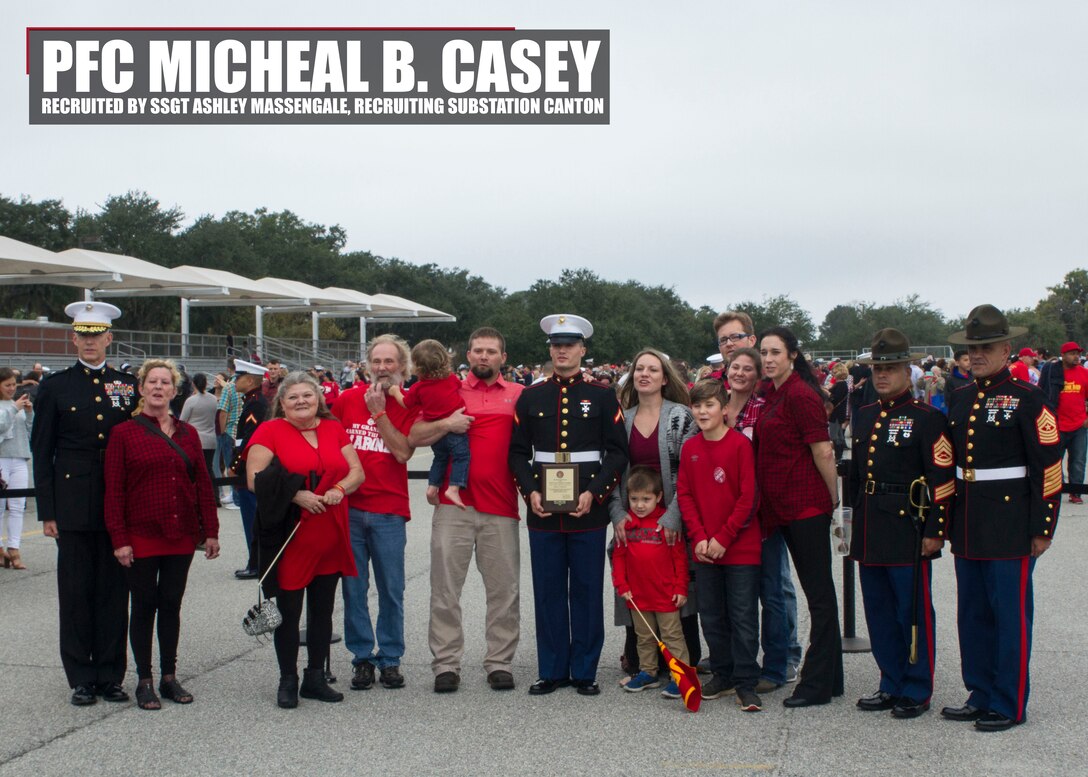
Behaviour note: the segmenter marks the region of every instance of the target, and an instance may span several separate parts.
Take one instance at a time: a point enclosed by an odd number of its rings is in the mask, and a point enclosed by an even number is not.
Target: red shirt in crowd
[[[481,513],[503,516],[519,520],[519,502],[515,481],[508,465],[510,443],[513,431],[513,418],[516,401],[525,387],[521,384],[509,382],[499,376],[491,386],[470,372],[464,381],[458,380],[460,396],[467,414],[474,419],[468,431],[470,454],[468,485],[460,489],[460,496],[465,505],[472,507]],[[448,480],[440,489],[441,504],[451,504],[444,495]],[[418,383],[408,393],[416,390]]]
[[[1060,432],[1070,432],[1082,428],[1088,417],[1086,406],[1088,399],[1088,369],[1081,365],[1077,365],[1071,368],[1064,368],[1064,384],[1058,400],[1058,426]]]
[[[339,385],[334,381],[324,381],[320,384],[326,403],[328,407],[339,397],[340,391]]]
[[[1017,360],[1010,365],[1009,370],[1011,375],[1028,383],[1032,383],[1030,371],[1026,363],[1021,360]]]
[[[433,421],[445,418],[466,405],[461,395],[461,379],[452,374],[442,379],[421,378],[403,393],[405,409],[415,412],[422,411],[423,421]]]
[[[190,480],[187,467],[181,456],[164,440],[134,420],[124,422],[111,431],[105,459],[105,523],[114,548],[131,546],[136,558],[159,555],[192,554],[197,543],[207,538],[218,539],[217,511],[210,478],[206,468],[199,433],[190,424],[174,419],[175,429],[172,439],[186,453],[193,465],[196,482]],[[143,414],[153,423],[158,424],[156,418]]]
[[[342,501],[336,505],[326,505],[325,512],[316,514],[300,511],[300,526],[281,557],[277,570],[279,586],[285,590],[299,590],[306,587],[316,575],[338,574],[351,577],[357,574],[350,539],[347,502]],[[341,424],[334,419],[319,419],[316,431],[317,447],[313,447],[300,430],[283,418],[263,422],[252,435],[246,449],[258,444],[270,450],[288,472],[308,476],[311,472],[317,474],[318,482],[313,492],[320,496],[348,475],[349,468],[342,449],[351,443]]]
[[[827,417],[822,397],[795,372],[777,390],[771,382],[763,388],[766,402],[755,428],[756,473],[760,491],[760,511],[767,529],[771,529],[787,522],[831,513],[833,509],[832,498],[813,458],[810,444],[830,440]]]
[[[676,595],[687,596],[689,577],[686,549],[683,542],[677,542],[670,546],[666,543],[663,530],[656,524],[665,511],[660,505],[643,519],[628,511],[625,528],[627,544],[616,543],[612,559],[612,578],[617,594],[621,596],[630,591],[633,595],[634,604],[641,610],[652,612],[674,612],[678,609],[672,598]]]
[[[351,508],[373,513],[397,515],[410,520],[410,512],[406,463],[399,463],[385,444],[365,402],[366,386],[359,386],[342,392],[331,411],[338,417],[358,455],[365,475],[364,484],[347,499]],[[387,397],[386,411],[389,422],[406,436],[419,413],[402,408],[392,397]]]
[[[687,536],[692,545],[713,538],[726,549],[726,553],[714,563],[734,565],[757,565],[761,563],[761,532],[757,514],[758,497],[752,444],[744,434],[728,429],[720,440],[709,440],[701,433],[687,440],[682,447],[677,485],[677,496]]]

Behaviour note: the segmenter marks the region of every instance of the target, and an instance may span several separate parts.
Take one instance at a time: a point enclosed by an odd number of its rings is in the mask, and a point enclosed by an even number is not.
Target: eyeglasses
[[[729,342],[733,342],[735,343],[748,338],[752,336],[752,335],[745,333],[734,333],[734,334],[722,336],[717,341],[719,345],[724,345]]]

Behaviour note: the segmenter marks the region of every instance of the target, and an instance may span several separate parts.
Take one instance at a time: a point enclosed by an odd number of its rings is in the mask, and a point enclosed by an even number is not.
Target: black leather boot
[[[344,694],[336,691],[329,686],[323,669],[305,669],[303,673],[303,680],[299,693],[303,698],[314,699],[326,702],[341,702],[344,698]]]
[[[299,679],[296,673],[291,675],[281,675],[277,696],[277,703],[279,707],[287,709],[297,708],[298,704],[299,690]]]

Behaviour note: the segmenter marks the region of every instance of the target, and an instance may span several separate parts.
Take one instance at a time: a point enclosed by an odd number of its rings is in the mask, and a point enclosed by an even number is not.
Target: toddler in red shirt
[[[408,410],[421,411],[423,420],[432,421],[443,419],[466,406],[460,394],[461,380],[452,373],[449,353],[441,343],[432,339],[426,339],[417,344],[411,351],[412,371],[420,379],[405,392],[396,385],[388,391],[401,406]],[[433,460],[428,477],[427,502],[438,505],[438,491],[451,461],[449,484],[444,496],[463,510],[465,506],[459,495],[460,489],[467,485],[470,456],[467,433],[449,433],[432,444]]]
[[[660,503],[663,497],[663,487],[660,473],[648,467],[636,466],[631,469],[626,483],[629,505],[625,526],[626,542],[615,544],[612,560],[612,577],[617,593],[633,610],[632,603],[638,607],[645,619],[633,614],[634,629],[637,637],[640,671],[623,686],[626,691],[635,692],[658,687],[658,646],[652,631],[656,631],[675,658],[685,663],[689,660],[679,610],[686,603],[689,578],[686,550],[682,541],[669,546],[657,521],[665,511]],[[674,680],[661,694],[669,698],[679,698],[680,694]]]

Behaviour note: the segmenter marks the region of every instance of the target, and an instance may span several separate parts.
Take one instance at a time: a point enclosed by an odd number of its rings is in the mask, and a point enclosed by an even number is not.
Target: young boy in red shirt
[[[660,503],[663,497],[663,487],[660,473],[648,467],[636,466],[631,469],[626,483],[629,505],[625,527],[627,543],[616,543],[612,559],[612,577],[617,593],[633,610],[632,601],[642,613],[646,621],[636,613],[631,613],[637,638],[640,671],[623,686],[626,691],[636,692],[661,686],[658,677],[658,647],[651,626],[675,658],[686,664],[689,660],[679,610],[686,602],[689,578],[686,551],[682,542],[669,546],[657,521],[666,512]],[[674,680],[661,694],[669,698],[681,697]]]
[[[756,515],[757,495],[753,446],[745,435],[729,429],[725,422],[726,390],[720,380],[706,379],[698,381],[691,390],[691,409],[701,433],[683,443],[676,490],[682,517],[696,561],[695,574],[699,613],[708,646],[713,677],[702,686],[702,699],[714,699],[734,690],[742,711],[759,712],[762,702],[754,690],[761,672],[757,659],[759,645],[758,610],[761,564],[761,531]]]

